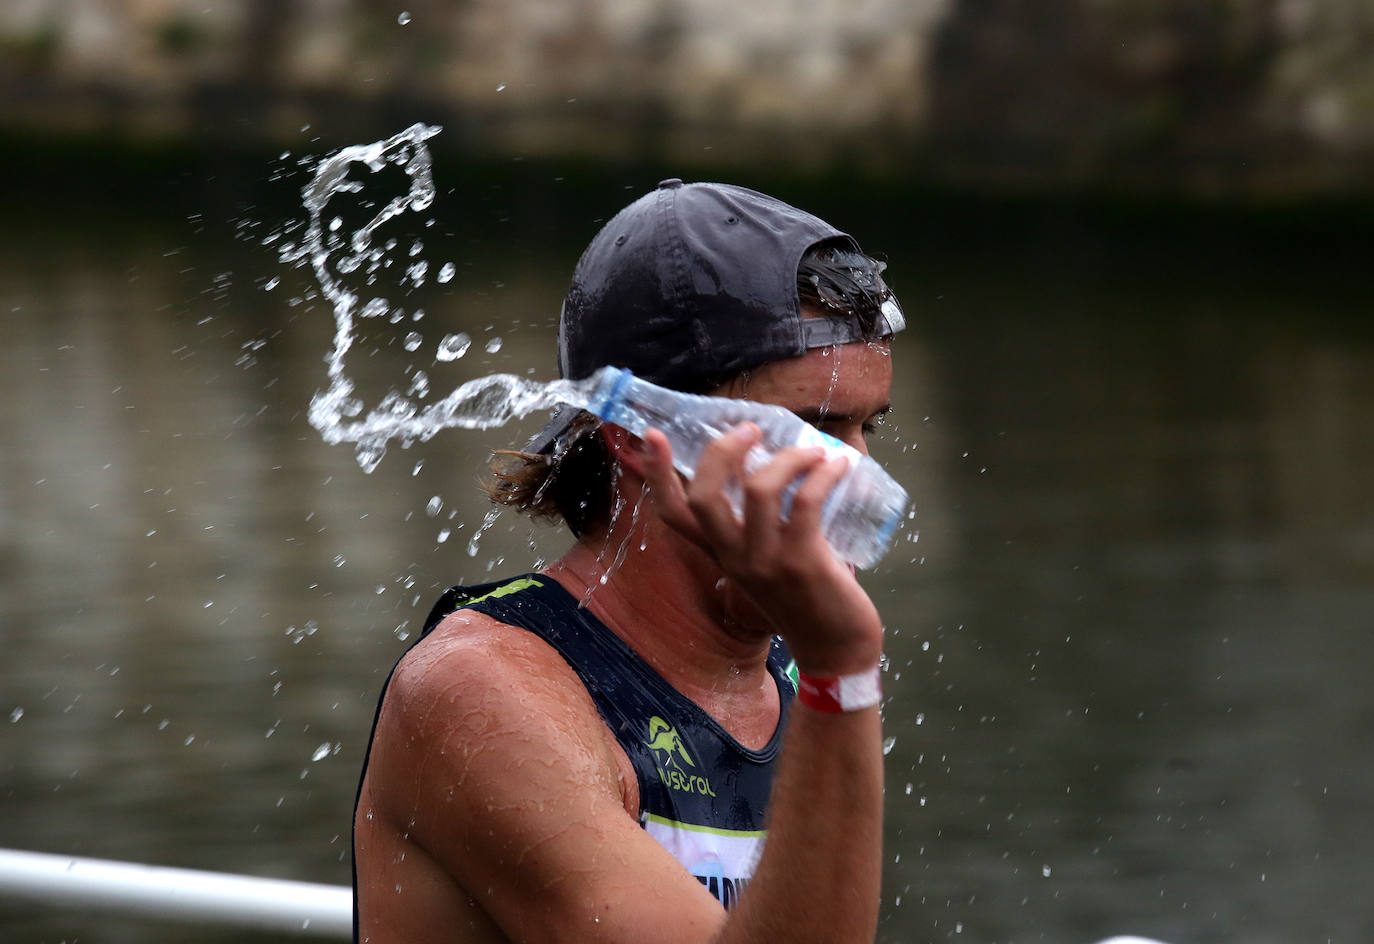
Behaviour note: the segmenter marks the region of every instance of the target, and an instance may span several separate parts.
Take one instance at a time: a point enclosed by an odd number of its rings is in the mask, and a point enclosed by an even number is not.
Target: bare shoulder
[[[576,675],[554,649],[533,633],[504,623],[478,610],[458,610],[447,617],[400,660],[387,691],[387,700],[403,708],[418,699],[425,707],[435,699],[451,702],[486,695],[499,695],[514,685],[548,691],[575,693],[582,687]]]
[[[639,826],[633,770],[577,675],[555,650],[533,634],[476,612],[460,611],[446,619],[399,663],[385,698],[360,799],[355,834],[360,928],[373,942],[504,941],[556,942],[589,939],[623,942],[642,940],[644,929],[661,921],[705,940],[724,919],[716,900],[661,846]],[[573,927],[589,929],[586,935],[569,935]]]
[[[522,925],[520,906],[586,856],[585,847],[562,849],[569,823],[584,823],[594,835],[620,835],[639,828],[631,813],[638,801],[632,770],[577,675],[555,650],[537,636],[478,612],[461,610],[451,615],[401,659],[386,690],[354,822],[360,925],[374,941],[426,942],[444,938],[443,929],[473,928],[462,940],[506,940],[510,935],[496,929]]]
[[[452,614],[401,659],[388,687],[379,724],[378,740],[412,747],[432,756],[447,757],[449,751],[470,759],[479,751],[513,760],[528,752],[545,757],[558,754],[561,763],[576,765],[592,781],[618,785],[619,765],[614,741],[577,674],[550,645],[534,634],[477,611],[460,610]]]

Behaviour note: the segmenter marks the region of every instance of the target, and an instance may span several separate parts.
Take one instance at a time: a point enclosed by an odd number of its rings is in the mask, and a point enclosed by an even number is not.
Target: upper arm
[[[506,627],[479,614],[460,614],[402,661],[390,685],[377,730],[364,793],[368,809],[399,835],[394,858],[415,855],[425,862],[360,861],[360,884],[366,876],[372,903],[387,894],[396,896],[384,910],[421,918],[405,905],[406,882],[392,883],[389,874],[415,876],[414,904],[437,922],[449,910],[443,896],[466,897],[510,939],[532,941],[642,941],[649,928],[657,940],[707,940],[720,927],[725,914],[702,886],[645,832],[625,809],[617,747],[578,678],[553,650],[532,634]]]

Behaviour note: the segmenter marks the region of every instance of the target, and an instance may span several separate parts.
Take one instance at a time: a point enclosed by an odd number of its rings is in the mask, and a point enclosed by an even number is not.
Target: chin
[[[721,620],[723,625],[735,631],[739,636],[773,636],[777,631],[764,610],[726,578],[721,578],[719,591]]]

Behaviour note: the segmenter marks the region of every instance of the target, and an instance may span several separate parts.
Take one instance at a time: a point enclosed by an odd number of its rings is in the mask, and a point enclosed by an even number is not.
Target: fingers
[[[746,456],[762,437],[759,429],[751,423],[743,423],[713,441],[704,449],[696,468],[692,483],[687,489],[688,503],[704,531],[718,542],[734,543],[738,541],[741,531],[741,522],[727,496],[727,487],[733,482],[744,480]]]
[[[688,502],[682,477],[677,472],[672,463],[672,453],[671,446],[666,436],[658,430],[648,430],[643,438],[646,447],[644,455],[643,474],[661,519],[700,545],[704,541]]]
[[[661,431],[650,429],[644,435],[643,475],[661,518],[674,529],[716,556],[728,556],[740,542],[741,525],[725,493],[728,484],[739,479],[747,451],[758,441],[759,431],[751,424],[743,424],[707,445],[699,461],[693,481],[686,482],[673,466],[671,443]]]
[[[764,557],[780,549],[782,544],[804,534],[797,526],[795,499],[824,464],[825,452],[819,448],[784,449],[744,482],[744,517],[746,536],[752,550]],[[783,522],[783,503],[790,488],[792,492],[792,506],[787,521]],[[818,513],[809,520],[820,521]]]
[[[643,474],[663,521],[723,561],[747,562],[747,568],[768,570],[782,562],[798,560],[807,545],[819,550],[819,522],[826,497],[849,469],[844,458],[828,459],[822,448],[786,448],[754,468],[749,455],[762,436],[754,424],[742,424],[707,445],[697,465],[694,480],[686,483],[672,465],[672,449],[665,435],[656,429],[645,432]],[[738,514],[728,495],[733,488],[743,497],[742,507]],[[791,505],[784,520],[785,502]]]
[[[793,498],[788,525],[793,534],[802,534],[819,528],[825,504],[831,493],[849,471],[850,460],[842,456],[832,456],[816,464],[797,489]]]

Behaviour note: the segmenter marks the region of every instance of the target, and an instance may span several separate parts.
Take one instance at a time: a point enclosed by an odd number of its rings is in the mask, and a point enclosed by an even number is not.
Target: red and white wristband
[[[882,696],[879,665],[874,665],[872,669],[852,674],[828,677],[813,676],[799,670],[797,677],[798,689],[797,698],[802,704],[819,711],[831,713],[845,713],[863,710],[880,704]]]

